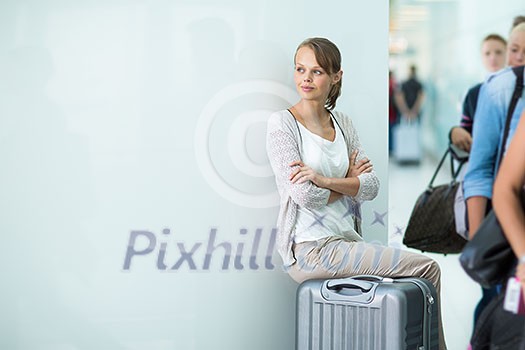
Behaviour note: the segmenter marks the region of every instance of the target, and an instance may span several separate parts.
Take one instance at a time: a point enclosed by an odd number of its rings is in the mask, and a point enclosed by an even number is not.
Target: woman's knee
[[[306,280],[317,279],[323,279],[330,278],[322,269],[316,268],[312,268],[312,266],[302,266],[296,263],[289,267],[286,271],[291,278],[295,281],[300,284]]]
[[[295,267],[293,266],[292,266],[288,268],[287,272],[290,277],[296,282],[299,284],[300,284],[308,279],[307,276]]]
[[[440,286],[441,274],[440,266],[439,265],[435,260],[429,259],[428,267],[427,268],[424,275],[422,277],[427,279],[431,281],[438,290],[439,290]]]

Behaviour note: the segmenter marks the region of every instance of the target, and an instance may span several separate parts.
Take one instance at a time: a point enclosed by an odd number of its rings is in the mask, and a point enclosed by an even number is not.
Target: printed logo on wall
[[[279,82],[267,80],[250,80],[229,85],[215,94],[202,110],[197,124],[194,144],[197,162],[204,178],[214,191],[229,201],[238,205],[251,208],[269,208],[279,206],[279,195],[275,186],[263,193],[256,193],[259,188],[257,181],[263,178],[273,178],[273,173],[268,161],[262,163],[254,161],[249,155],[247,144],[249,131],[252,126],[266,123],[271,113],[285,106],[293,105],[297,99],[297,94],[293,89]],[[282,106],[273,105],[263,108],[254,108],[248,107],[249,110],[237,114],[235,120],[228,125],[229,130],[226,135],[227,149],[218,157],[219,152],[211,153],[210,139],[214,136],[212,126],[220,117],[220,110],[232,104],[251,105],[242,101],[251,98],[257,99],[258,95],[262,99],[267,99],[269,95],[282,101]],[[242,182],[246,184],[245,188],[241,188],[224,174],[219,164],[224,161],[224,153],[227,153],[229,160],[242,175]],[[257,146],[265,149],[265,144]],[[275,106],[274,110],[268,109]]]

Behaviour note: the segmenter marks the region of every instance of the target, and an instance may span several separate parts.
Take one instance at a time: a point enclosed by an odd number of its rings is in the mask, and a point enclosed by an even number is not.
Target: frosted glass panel
[[[0,297],[0,349],[89,349],[205,350],[212,349],[293,349],[296,284],[281,270],[281,260],[274,252],[278,197],[265,150],[266,121],[271,112],[292,105],[298,98],[292,82],[293,54],[298,43],[308,36],[326,36],[338,44],[343,54],[344,83],[339,108],[351,115],[383,185],[377,199],[363,207],[363,225],[367,240],[386,241],[387,157],[386,153],[387,1],[342,2],[333,10],[312,0],[298,4],[272,0],[254,3],[237,1],[57,1],[3,1],[0,5],[0,213],[0,275],[2,279]]]

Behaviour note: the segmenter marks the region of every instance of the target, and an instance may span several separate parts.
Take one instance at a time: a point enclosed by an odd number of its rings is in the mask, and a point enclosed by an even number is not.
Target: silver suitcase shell
[[[296,350],[438,350],[438,314],[435,289],[429,280],[418,278],[389,279],[373,276],[358,276],[350,278],[326,280],[311,280],[303,282],[299,287],[297,293],[296,328]]]

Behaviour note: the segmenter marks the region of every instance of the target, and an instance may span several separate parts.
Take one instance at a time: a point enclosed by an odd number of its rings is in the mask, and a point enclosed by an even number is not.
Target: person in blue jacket
[[[485,216],[491,208],[491,202],[496,167],[501,160],[497,159],[499,149],[508,145],[502,145],[503,131],[509,105],[516,83],[516,77],[511,68],[507,68],[489,77],[480,89],[476,113],[468,168],[464,180],[464,196],[467,201],[469,232],[470,239],[474,236]],[[517,66],[525,64],[525,22],[513,28],[510,37],[507,52],[510,66]],[[499,286],[488,289],[483,289],[482,297],[476,308],[474,316],[474,324],[476,324],[482,312],[489,303],[499,292]],[[519,101],[513,114],[507,143],[511,140],[524,106],[523,96]]]
[[[469,160],[469,166],[464,181],[464,190],[467,201],[469,226],[469,233],[472,237],[479,227],[488,209],[488,200],[491,199],[495,175],[494,171],[496,164],[501,160],[497,159],[498,149],[507,145],[500,145],[507,112],[517,79],[511,69],[507,68],[489,77],[481,87],[480,92],[473,131],[473,142]],[[525,64],[525,22],[517,26],[512,30],[508,46],[509,66],[519,66]],[[519,101],[513,114],[507,143],[510,142],[524,106],[523,96]]]

